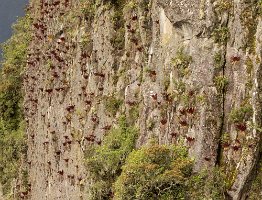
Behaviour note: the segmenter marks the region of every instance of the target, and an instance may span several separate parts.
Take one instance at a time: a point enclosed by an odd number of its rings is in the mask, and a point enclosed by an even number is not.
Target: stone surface
[[[43,29],[34,28],[35,38],[31,45],[29,58],[34,64],[27,67],[24,81],[26,96],[24,105],[28,124],[27,128],[29,149],[28,154],[29,171],[32,188],[30,199],[88,199],[88,182],[83,165],[84,149],[92,142],[88,139],[91,135],[95,136],[94,144],[99,142],[107,132],[108,127],[115,126],[117,117],[123,112],[140,127],[140,134],[136,146],[144,145],[152,136],[156,136],[161,144],[177,143],[185,145],[196,162],[194,170],[197,171],[217,165],[226,166],[230,177],[234,173],[232,187],[228,192],[233,200],[245,199],[247,185],[257,163],[259,152],[260,133],[257,127],[261,127],[261,18],[256,12],[255,2],[241,0],[233,2],[224,0],[200,0],[196,1],[182,0],[151,0],[148,8],[127,6],[124,15],[124,39],[124,48],[116,48],[116,38],[120,31],[115,26],[113,19],[115,11],[99,0],[93,18],[83,18],[80,1],[62,1],[56,6],[49,0],[39,1],[31,1],[34,23],[43,25]],[[232,110],[248,104],[252,105],[252,114],[245,119],[246,128],[240,127],[230,119]],[[106,110],[106,102],[111,95],[124,101],[115,116]],[[229,137],[227,146],[221,141],[226,133]],[[139,111],[139,117],[133,115],[132,109]],[[224,38],[228,33],[228,40]]]

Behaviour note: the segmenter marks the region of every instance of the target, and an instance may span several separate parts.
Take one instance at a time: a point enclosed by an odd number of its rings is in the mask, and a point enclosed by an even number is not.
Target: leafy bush
[[[14,32],[13,36],[5,43],[2,45],[3,55],[4,60],[2,64],[1,72],[0,77],[0,114],[1,120],[4,120],[6,128],[11,130],[19,128],[19,122],[22,118],[21,113],[21,107],[22,91],[21,93],[22,73],[26,63],[27,48],[31,38],[29,29],[31,21],[28,15],[22,18],[13,26]]]
[[[110,96],[106,98],[105,101],[105,105],[106,111],[113,115],[114,116],[115,116],[118,110],[122,104],[123,102],[122,100],[118,99],[113,96]]]
[[[214,29],[213,33],[212,34],[213,38],[215,43],[217,43],[221,45],[225,45],[226,44],[228,39],[230,38],[230,34],[228,28],[226,27],[222,27]]]
[[[220,93],[224,93],[223,92],[226,88],[229,82],[227,77],[223,76],[217,76],[216,78],[215,76],[214,82],[218,92]]]
[[[119,121],[119,128],[113,130],[105,137],[103,142],[101,146],[95,146],[89,149],[86,153],[86,164],[87,170],[90,176],[91,181],[90,192],[90,199],[109,199],[112,195],[112,185],[115,181],[117,177],[121,174],[121,168],[130,152],[135,148],[135,141],[137,136],[138,130],[134,127],[130,127],[126,122],[125,117],[121,117]]]
[[[96,4],[95,0],[85,1],[87,0],[81,0],[81,6],[80,4],[81,11],[83,14],[86,20],[91,20],[93,19],[95,14]]]
[[[137,129],[127,125],[125,117],[121,117],[119,123],[119,128],[112,130],[105,138],[101,146],[94,146],[86,152],[86,165],[89,176],[90,183],[89,190],[89,199],[93,200],[104,199],[114,199],[118,200],[125,199],[135,200],[156,199],[164,200],[187,199],[197,200],[208,199],[224,199],[225,190],[226,186],[225,181],[224,174],[217,169],[194,174],[192,173],[193,160],[188,157],[186,147],[171,145],[160,145],[153,142],[135,151],[135,142],[137,134]]]
[[[210,199],[219,200],[223,200],[225,199],[226,185],[226,179],[225,175],[220,169],[216,168],[213,169],[208,171],[207,170],[203,170],[203,171],[196,174],[191,177],[188,182],[189,199],[196,200]]]
[[[192,57],[188,55],[185,53],[183,48],[181,49],[176,53],[176,57],[172,59],[172,63],[173,65],[178,71],[179,76],[183,76],[182,77],[188,74],[188,67],[192,62]]]
[[[134,124],[139,118],[139,106],[137,105],[135,105],[131,107],[128,114],[128,118],[127,120],[130,124]]]
[[[221,52],[217,52],[216,54],[215,52],[214,59],[214,65],[216,69],[222,69],[223,67],[223,63],[224,65],[225,60]]]
[[[110,40],[111,43],[115,50],[120,51],[124,48],[125,42],[125,23],[123,11],[124,6],[126,2],[126,0],[121,0],[113,1],[111,0],[109,1],[114,8],[114,15],[112,16],[112,20],[114,27],[115,30],[114,35]]]
[[[20,124],[20,128],[17,130],[4,130],[3,127],[3,123],[1,120],[0,129],[0,147],[1,145],[0,153],[0,178],[1,182],[3,185],[3,192],[5,195],[11,192],[10,190],[11,188],[11,184],[13,179],[17,177],[20,164],[20,162],[19,162],[22,157],[26,152],[26,147],[24,130],[24,126],[21,122]]]
[[[253,177],[255,177],[252,183],[251,188],[249,192],[249,199],[252,200],[262,199],[262,192],[261,194],[262,188],[262,158],[260,158],[258,165],[255,172],[255,176]]]
[[[115,193],[114,199],[137,199],[141,200],[148,199],[186,199],[187,191],[186,180],[190,177],[193,161],[187,157],[187,150],[182,147],[158,145],[157,143],[152,145],[143,147],[141,149],[133,151],[128,157],[126,163],[123,167],[123,171],[114,185]]]
[[[236,108],[231,111],[229,116],[229,120],[234,123],[240,123],[245,121],[252,116],[253,111],[252,106],[248,103],[245,104],[240,106],[241,107]]]
[[[221,13],[229,11],[232,7],[233,5],[231,0],[218,0],[216,5],[215,6],[215,10],[219,13]]]
[[[3,55],[3,60],[0,72],[0,146],[1,144],[0,153],[0,181],[3,186],[4,196],[11,192],[11,183],[13,179],[17,178],[22,156],[26,153],[26,147],[23,117],[22,106],[23,97],[22,92],[22,75],[26,62],[27,49],[31,40],[30,28],[31,20],[28,14],[24,17],[19,19],[13,27],[14,32],[12,37],[7,42],[2,45]]]
[[[124,3],[125,5],[126,0],[104,0],[105,3],[109,3],[117,7],[123,7]]]

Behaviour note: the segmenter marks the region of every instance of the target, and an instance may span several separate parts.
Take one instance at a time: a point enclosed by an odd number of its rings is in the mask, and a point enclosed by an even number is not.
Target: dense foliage
[[[119,121],[119,128],[114,129],[105,137],[102,145],[93,147],[86,152],[87,159],[86,164],[91,180],[90,199],[109,199],[113,195],[112,190],[112,185],[115,181],[117,177],[121,174],[121,168],[124,163],[126,158],[129,154],[135,147],[135,142],[138,130],[135,127],[127,125],[125,117],[121,117]]]
[[[179,148],[175,146],[164,146],[155,144],[151,146],[146,146],[138,150],[132,152],[129,156],[123,168],[123,172],[117,180],[115,184],[115,199],[138,199],[142,200],[151,199],[186,199],[187,195],[187,191],[186,180],[190,177],[193,162],[187,156],[187,150],[184,148]]]
[[[224,195],[225,189],[225,184],[223,176],[223,173],[216,169],[209,171],[204,170],[200,173],[194,174],[192,169],[193,165],[193,160],[188,157],[186,148],[172,145],[164,145],[152,144],[154,145],[145,146],[138,150],[134,150],[128,157],[124,166],[121,174],[114,185],[115,194],[114,199],[120,200],[125,199],[134,199],[145,200],[149,199],[172,200],[182,200],[190,199],[194,200],[213,199],[219,200],[225,199]]]
[[[26,153],[26,148],[22,107],[22,78],[23,70],[26,64],[27,49],[30,41],[30,26],[31,22],[30,18],[27,14],[26,16],[18,20],[16,24],[13,27],[13,35],[7,42],[2,45],[3,55],[3,60],[0,75],[0,147],[0,180],[4,190],[4,194],[9,194],[12,181],[17,176],[22,155]]]
[[[135,149],[135,142],[137,133],[137,129],[127,124],[125,118],[121,118],[119,128],[112,130],[105,138],[102,146],[94,146],[86,152],[87,159],[86,164],[90,182],[89,199],[97,200],[106,199],[111,199],[120,200],[124,199],[137,200],[155,199],[166,200],[175,200],[190,199],[194,200],[211,199],[225,199],[224,195],[226,188],[225,178],[222,173],[218,169],[197,173],[193,173],[193,160],[188,157],[187,148],[174,145],[160,145],[155,142],[151,142],[139,149]]]
[[[262,199],[262,192],[261,194],[262,188],[262,157],[260,157],[259,163],[255,171],[256,176],[253,182],[252,183],[251,188],[249,194],[249,199],[251,200]]]

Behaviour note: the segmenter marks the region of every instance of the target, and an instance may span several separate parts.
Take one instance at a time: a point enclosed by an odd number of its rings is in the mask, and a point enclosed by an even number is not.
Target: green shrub
[[[3,121],[0,121],[0,147],[1,145],[0,152],[0,180],[3,186],[3,191],[4,195],[10,193],[11,185],[13,178],[17,178],[20,165],[20,160],[25,153],[26,155],[26,146],[24,130],[24,125],[20,123],[20,128],[17,130],[5,130],[3,127]]]
[[[130,108],[127,121],[131,124],[134,124],[139,118],[139,106],[137,105],[135,105]]]
[[[123,7],[126,2],[126,0],[104,0],[104,2],[108,2],[114,6],[118,8],[123,8]]]
[[[24,68],[26,64],[27,49],[31,40],[31,33],[30,29],[31,23],[31,19],[28,14],[24,17],[19,19],[15,25],[13,25],[13,36],[6,42],[2,44],[3,58],[2,66],[0,72],[0,147],[0,181],[3,186],[4,195],[7,195],[11,193],[11,184],[13,179],[17,178],[21,162],[21,158],[26,152],[25,125],[24,125],[22,104],[23,100],[22,87],[22,76]]]
[[[216,78],[215,76],[214,82],[218,92],[220,93],[224,93],[223,92],[226,88],[229,82],[227,77],[223,76],[217,76]]]
[[[254,69],[253,62],[250,57],[247,57],[246,61],[245,62],[246,68],[246,72],[249,74],[247,75],[252,75],[253,67]]]
[[[123,103],[123,101],[114,97],[115,96],[110,96],[106,97],[105,101],[105,105],[106,111],[114,116],[115,116],[120,107]]]
[[[90,182],[89,195],[89,199],[93,200],[104,199],[113,199],[117,200],[126,199],[133,200],[137,199],[142,200],[150,199],[169,200],[181,200],[224,199],[226,187],[224,174],[218,169],[211,170],[193,174],[192,170],[193,164],[193,160],[188,157],[187,148],[173,145],[160,145],[153,142],[135,151],[135,142],[138,130],[133,127],[128,127],[125,118],[121,118],[119,128],[112,130],[110,134],[105,137],[102,146],[94,146],[86,152],[87,159],[86,164]]]
[[[92,20],[93,19],[95,14],[96,4],[95,0],[91,0],[87,1],[85,0],[81,0],[81,6],[80,4],[81,11],[85,18],[85,19],[90,20]]]
[[[126,0],[119,0],[117,1],[109,1],[114,8],[114,14],[112,17],[112,22],[114,26],[115,31],[113,36],[110,40],[111,43],[115,50],[120,51],[124,48],[125,44],[125,22],[124,17],[123,10]]]
[[[135,143],[138,131],[138,128],[128,126],[125,117],[121,117],[119,121],[119,128],[113,130],[105,137],[103,142],[101,146],[95,146],[89,149],[86,153],[86,164],[87,170],[91,180],[90,191],[89,189],[90,195],[89,199],[109,199],[112,195],[112,185],[115,181],[117,177],[121,174],[121,168],[130,152],[135,148]]]
[[[181,94],[185,93],[186,89],[186,85],[183,81],[173,80],[173,82],[175,89],[178,93],[179,95],[183,95]]]
[[[22,73],[26,63],[27,48],[31,39],[30,30],[29,32],[31,20],[28,15],[23,18],[19,19],[15,25],[13,25],[14,32],[13,35],[6,43],[2,44],[3,55],[3,59],[1,71],[0,76],[0,118],[5,122],[4,124],[5,128],[11,130],[19,128],[19,122],[22,118],[21,109],[22,94],[21,90],[22,82]]]
[[[115,30],[113,35],[111,39],[110,37],[110,41],[113,47],[116,51],[116,52],[120,52],[123,50],[125,42],[125,23],[123,11],[124,7],[126,3],[126,0],[103,0],[103,2],[105,5],[106,9],[111,10],[111,8],[114,12],[112,16],[111,17],[112,23],[114,27],[114,31]]]
[[[230,35],[229,31],[227,27],[219,27],[221,28],[217,28],[213,31],[212,35],[214,39],[215,43],[217,43],[221,45],[225,45],[226,44],[228,39],[229,39]]]
[[[91,36],[86,33],[84,36],[83,34],[80,44],[81,49],[86,50],[90,50],[88,48],[92,42],[91,38],[89,37]]]
[[[172,63],[174,67],[178,70],[179,76],[186,76],[184,75],[188,74],[188,67],[191,63],[192,61],[192,57],[186,54],[183,49],[181,49],[176,53],[176,57],[172,59]]]
[[[246,104],[245,104],[237,108],[231,110],[229,117],[229,120],[234,123],[240,123],[245,121],[252,116],[253,110],[252,106],[248,103]]]
[[[123,171],[114,185],[115,194],[114,199],[120,200],[123,199],[137,199],[141,200],[148,199],[186,199],[187,194],[186,193],[187,189],[185,181],[190,177],[193,162],[187,156],[187,150],[181,147],[152,144],[153,145],[142,147],[141,149],[133,151],[128,157],[126,163],[123,167]]]
[[[22,99],[21,92],[21,87],[18,82],[17,84],[15,80],[14,83],[11,79],[11,81],[4,79],[8,81],[6,83],[2,83],[2,81],[0,81],[1,82],[0,89],[0,117],[2,121],[3,119],[3,123],[2,125],[4,129],[10,130],[14,130],[18,129],[19,125],[19,121],[20,122],[22,118],[21,103],[21,97]]]
[[[216,6],[215,4],[215,9],[218,13],[222,13],[224,12],[231,11],[229,10],[233,7],[233,3],[232,0],[218,0]]]
[[[118,50],[120,50],[124,48],[125,39],[124,35],[125,33],[125,29],[123,28],[119,28],[117,32],[115,32],[113,39],[112,37],[110,41],[113,46],[114,47]]]
[[[216,69],[222,69],[224,64],[224,60],[225,61],[223,56],[221,52],[217,52],[216,54],[215,52],[214,59],[214,65]]]
[[[219,200],[223,200],[225,199],[226,187],[226,179],[225,175],[220,169],[216,168],[210,170],[209,171],[205,170],[194,175],[190,178],[188,182],[188,186],[189,190],[188,191],[189,195],[189,199],[196,200],[210,199]]]
[[[251,188],[249,192],[249,199],[252,200],[262,199],[262,192],[261,194],[262,188],[262,159],[260,158],[259,162],[256,169],[254,179],[252,183]]]

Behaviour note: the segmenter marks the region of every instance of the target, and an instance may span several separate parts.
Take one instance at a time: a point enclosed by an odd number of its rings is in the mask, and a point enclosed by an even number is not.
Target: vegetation
[[[214,78],[216,79],[214,80],[216,88],[217,88],[218,92],[223,93],[223,92],[226,88],[228,84],[228,80],[227,77],[222,76],[218,76]]]
[[[193,162],[187,156],[187,150],[184,148],[180,148],[173,146],[165,146],[154,144],[154,145],[142,147],[141,149],[133,151],[128,157],[126,163],[123,167],[123,171],[114,185],[115,193],[115,199],[138,199],[142,200],[149,199],[186,199],[186,186],[185,181],[190,176]]]
[[[189,190],[188,192],[190,197],[187,199],[198,200],[208,199],[217,200],[223,200],[227,198],[225,198],[226,188],[226,180],[225,173],[220,169],[217,168],[213,169],[209,170],[211,171],[204,170],[201,172],[192,176],[188,182],[188,186]]]
[[[252,106],[248,103],[246,103],[237,108],[231,110],[233,111],[230,112],[229,119],[230,121],[234,123],[240,123],[245,121],[249,119],[251,116],[253,112]]]
[[[94,146],[86,152],[86,165],[89,176],[88,178],[91,183],[89,193],[89,199],[97,200],[100,199],[117,199],[115,200],[128,199],[133,200],[137,199],[141,200],[148,199],[170,199],[174,200],[191,199],[224,199],[225,187],[224,175],[219,170],[209,171],[204,171],[195,175],[192,170],[193,164],[193,160],[188,157],[187,148],[173,145],[160,145],[153,141],[139,149],[135,150],[135,143],[138,130],[134,127],[128,125],[124,116],[119,119],[119,127],[111,131],[105,138],[101,146]]]
[[[218,0],[216,5],[215,8],[218,13],[221,13],[229,11],[233,6],[233,1],[231,0]]]
[[[198,173],[194,173],[192,169],[194,161],[188,156],[187,148],[173,145],[161,145],[153,142],[138,149],[134,148],[138,134],[138,128],[134,125],[139,116],[139,103],[130,106],[127,118],[121,115],[117,128],[112,129],[105,137],[101,144],[91,146],[85,153],[86,158],[85,163],[90,183],[89,200],[104,199],[137,199],[141,200],[148,199],[158,199],[163,200],[174,199],[200,199],[225,199],[225,193],[226,187],[234,182],[235,170],[226,179],[220,169],[214,169]],[[4,195],[10,195],[13,180],[17,179],[19,171],[25,189],[28,184],[28,171],[20,169],[22,157],[26,154],[25,123],[23,119],[22,104],[23,99],[22,86],[23,71],[26,64],[27,49],[31,39],[30,30],[31,18],[27,15],[14,25],[14,36],[3,45],[4,59],[0,73],[0,182],[4,187]],[[180,49],[172,60],[172,65],[178,73],[178,79],[174,80],[174,89],[172,98],[179,98],[179,102],[186,108],[196,102],[194,94],[186,93],[187,89],[185,84],[180,77],[186,76],[189,72],[189,67],[193,60],[191,56],[186,54],[184,50]],[[111,6],[110,9],[114,9],[112,20],[115,32],[111,40],[113,46],[117,53],[124,49],[125,29],[124,12],[136,8],[137,4],[133,0],[126,4],[127,0],[103,0],[102,2]],[[234,123],[243,123],[252,116],[252,106],[246,102],[232,110],[229,116],[229,120]],[[123,101],[112,96],[108,96],[104,101],[105,108],[110,115],[115,116],[122,105]],[[85,19],[90,21],[94,19],[97,1],[89,1],[83,0],[80,12],[84,15]],[[221,45],[225,45],[229,37],[228,27],[221,27],[214,30],[213,35],[214,41]],[[229,81],[225,76],[216,76],[214,82],[219,93],[224,93]],[[249,196],[255,200],[261,188],[261,164],[259,164],[258,175],[252,185],[252,189],[255,193]],[[220,0],[216,8],[221,12],[227,12],[232,6],[231,0]],[[221,51],[214,55],[215,68],[219,69],[223,68],[224,58]],[[81,48],[86,50],[92,42],[89,34],[85,34],[80,43]],[[254,29],[248,33],[248,47],[254,52]],[[81,141],[83,137],[82,131],[72,129],[73,140]],[[156,127],[156,123],[153,119],[149,119],[145,127],[152,132]],[[225,147],[231,142],[229,133],[223,133],[222,138],[222,143]],[[246,62],[247,73],[252,76],[253,63],[249,57]],[[247,12],[241,14],[241,19],[246,23],[254,14]],[[170,86],[170,79],[168,75],[163,81],[164,89],[168,90]],[[139,2],[139,7],[147,8],[149,4],[148,0]],[[206,101],[204,95],[198,95],[198,100],[202,103]],[[166,117],[166,109],[162,109],[160,117]],[[85,114],[80,109],[75,112],[80,117]],[[52,69],[51,60],[47,60],[47,66]],[[58,137],[54,134],[53,142],[58,142]],[[66,117],[70,121],[72,117],[70,112]],[[252,29],[255,23],[253,23],[246,28]],[[114,76],[114,82],[117,82],[118,76]],[[119,73],[125,73],[125,68]],[[135,15],[133,21],[138,20]]]
[[[126,158],[129,154],[135,147],[135,141],[138,133],[138,129],[132,126],[128,126],[128,125],[124,116],[121,116],[119,122],[119,128],[114,129],[105,137],[103,142],[101,146],[94,146],[87,151],[86,154],[87,159],[86,162],[86,166],[91,179],[90,195],[90,199],[110,199],[113,194],[112,190],[112,186],[116,179],[121,173],[121,168],[124,163]]]
[[[230,137],[229,133],[223,133],[222,136],[221,141],[223,145],[228,145],[230,142]]]
[[[125,5],[126,0],[104,0],[104,2],[109,2],[114,6],[119,7],[123,7],[124,3]]]
[[[188,73],[188,67],[192,61],[192,57],[186,54],[185,53],[183,49],[180,49],[177,53],[175,58],[172,59],[173,66],[178,70],[179,75],[184,76]]]
[[[261,194],[262,188],[262,161],[260,157],[259,163],[256,170],[255,175],[256,175],[254,180],[253,180],[249,194],[249,199],[252,200],[261,199],[262,197],[262,192]]]
[[[118,50],[119,50],[123,49],[124,45],[125,40],[124,42],[125,29],[122,26],[121,28],[117,29],[117,31],[116,31],[114,36],[111,40],[111,42],[113,46],[114,47]],[[115,20],[114,18],[115,21],[119,20],[119,19],[117,16]]]
[[[255,46],[257,28],[258,20],[258,19],[261,14],[261,0],[253,0],[255,1],[248,0],[250,1],[245,1],[246,5],[245,9],[242,9],[240,16],[241,25],[244,27],[246,36],[246,42],[244,46],[243,45],[243,49],[248,50],[248,51],[250,54],[255,53],[256,45]]]
[[[4,124],[5,123],[1,122],[0,126],[0,143],[1,147],[0,152],[0,177],[1,183],[3,186],[3,191],[4,195],[9,195],[11,192],[11,188],[13,179],[17,178],[21,159],[22,157],[26,152],[26,147],[24,131],[24,125],[20,122],[20,127],[16,130],[6,130],[3,128]]]
[[[80,43],[81,50],[82,49],[85,50],[83,49],[87,50],[90,45],[92,41],[90,35],[86,33],[82,38],[82,39]]]
[[[128,120],[127,120],[130,124],[134,124],[139,118],[139,106],[137,105],[135,105],[131,107],[129,111],[128,118]]]
[[[126,0],[118,0],[116,1],[109,1],[114,8],[114,14],[112,17],[112,21],[114,26],[114,30],[116,30],[113,37],[111,39],[111,43],[113,47],[114,47],[116,51],[120,51],[124,48],[125,38],[125,29],[124,27],[125,23],[123,14],[123,10],[126,2]]]
[[[214,56],[214,64],[216,69],[220,69],[223,68],[224,59],[221,52],[217,52]]]
[[[110,96],[106,98],[105,101],[105,105],[106,111],[113,115],[114,117],[122,104],[123,102],[123,101],[119,99],[117,99],[113,96]]]
[[[153,120],[155,119],[149,119],[147,122],[147,126],[146,126],[149,131],[151,131],[155,128],[156,124],[157,123]]]
[[[217,43],[221,45],[225,45],[229,37],[229,31],[227,27],[219,27],[221,28],[217,28],[213,31],[212,35],[214,39],[215,43]]]
[[[186,90],[186,84],[182,81],[173,80],[173,85],[174,83],[175,88],[179,95],[182,95]]]
[[[88,20],[92,20],[95,14],[95,10],[96,6],[95,0],[85,1],[87,0],[81,0],[81,11],[84,16],[85,19]]]
[[[2,63],[2,67],[0,77],[1,82],[0,87],[0,114],[1,120],[5,121],[5,129],[18,129],[19,123],[22,119],[21,108],[20,104],[22,96],[21,90],[22,74],[24,68],[26,64],[26,58],[27,48],[29,44],[30,39],[30,35],[28,30],[30,25],[30,20],[28,15],[18,21],[13,27],[14,31],[14,35],[7,42],[2,45],[4,62]]]
[[[11,192],[11,181],[17,177],[21,159],[26,152],[26,147],[24,129],[24,125],[22,107],[23,96],[21,91],[23,70],[26,64],[27,49],[31,40],[30,29],[31,20],[28,14],[26,16],[18,20],[16,24],[13,26],[14,34],[7,42],[2,45],[3,53],[3,60],[0,77],[0,146],[1,144],[0,153],[0,181],[3,186],[4,194],[6,195]]]
[[[163,83],[165,90],[168,90],[169,86],[170,88],[170,83],[171,83],[169,75],[166,75],[163,81]]]
[[[246,61],[245,62],[246,68],[246,72],[249,73],[247,74],[251,76],[254,66],[253,67],[253,62],[250,57],[247,57]]]

